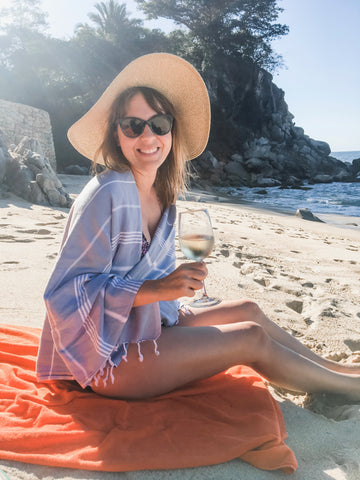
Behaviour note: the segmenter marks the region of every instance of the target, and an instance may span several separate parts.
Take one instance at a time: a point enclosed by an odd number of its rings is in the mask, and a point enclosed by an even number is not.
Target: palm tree
[[[94,7],[98,13],[92,12],[88,14],[89,19],[96,25],[97,33],[101,36],[110,40],[113,40],[120,37],[124,37],[124,33],[130,28],[135,28],[141,25],[141,20],[135,19],[129,19],[128,16],[125,3],[118,4],[116,0],[109,0],[106,2],[101,2],[94,5]],[[79,25],[78,28],[86,27],[83,25]]]

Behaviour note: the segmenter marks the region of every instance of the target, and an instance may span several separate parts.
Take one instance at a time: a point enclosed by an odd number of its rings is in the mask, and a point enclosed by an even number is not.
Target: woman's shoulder
[[[107,170],[93,177],[84,188],[79,197],[85,198],[88,200],[94,196],[112,195],[114,194],[119,195],[128,191],[135,187],[135,182],[132,174],[130,170],[125,172],[119,172],[112,170]]]
[[[136,185],[131,171],[125,172],[119,172],[111,170],[107,170],[102,173],[92,178],[87,184],[77,198],[74,204],[74,210],[78,212],[82,212],[90,206],[96,204],[102,206],[105,210],[112,205],[123,201],[124,199],[128,201],[132,199],[136,204],[137,200],[137,194]]]
[[[105,170],[105,171],[95,176],[89,183],[90,187],[95,190],[100,189],[106,188],[111,190],[113,188],[115,189],[119,187],[120,183],[123,188],[126,188],[126,185],[135,185],[134,177],[133,176],[131,170],[121,172],[113,170]]]

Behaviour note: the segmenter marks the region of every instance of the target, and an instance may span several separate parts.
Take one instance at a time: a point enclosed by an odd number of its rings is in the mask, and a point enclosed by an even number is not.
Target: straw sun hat
[[[176,120],[180,127],[189,155],[189,160],[199,156],[205,148],[208,140],[210,125],[210,104],[206,87],[199,73],[190,63],[175,55],[164,53],[154,53],[139,57],[125,67],[117,76],[90,110],[74,124],[69,128],[68,137],[71,143],[77,151],[92,161],[104,137],[110,107],[119,94],[131,86],[143,86],[150,87],[160,92],[173,104],[176,114]],[[103,163],[101,153],[96,161]]]

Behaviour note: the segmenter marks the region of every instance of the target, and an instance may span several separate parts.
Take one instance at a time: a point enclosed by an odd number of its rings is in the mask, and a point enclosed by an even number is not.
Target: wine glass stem
[[[201,282],[203,283],[203,297],[207,297],[208,296],[207,293],[205,285],[205,281]]]

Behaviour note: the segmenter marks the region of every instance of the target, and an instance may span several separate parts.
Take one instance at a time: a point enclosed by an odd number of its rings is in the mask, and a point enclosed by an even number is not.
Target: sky
[[[285,10],[279,18],[279,22],[288,25],[290,29],[289,34],[273,42],[274,51],[283,56],[285,67],[274,74],[274,83],[285,91],[285,98],[296,125],[304,128],[306,134],[315,139],[325,141],[329,144],[332,151],[360,151],[360,37],[359,33],[360,17],[360,0],[279,0],[277,4]],[[50,35],[61,38],[68,38],[73,34],[74,26],[79,23],[88,21],[87,13],[94,10],[93,6],[98,0],[41,0],[43,10],[49,13]],[[119,0],[119,3],[126,3],[130,17],[143,18],[134,0]],[[144,24],[150,28],[157,27],[169,32],[173,26],[166,20],[159,20]],[[11,0],[0,0],[0,7],[8,5]]]

